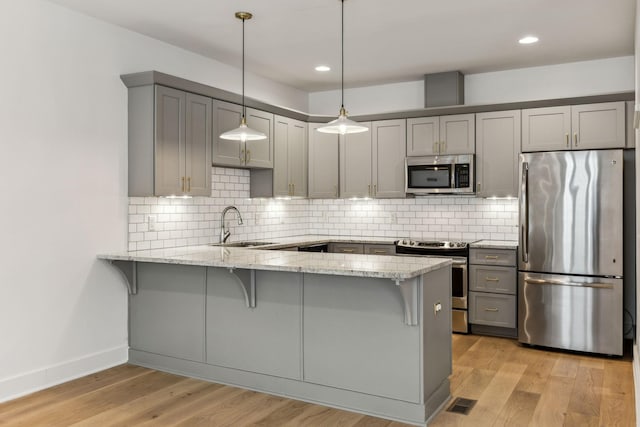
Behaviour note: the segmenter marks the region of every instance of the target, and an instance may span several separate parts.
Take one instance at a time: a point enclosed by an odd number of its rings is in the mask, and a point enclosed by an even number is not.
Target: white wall
[[[118,78],[120,74],[154,69],[236,92],[240,85],[240,70],[73,12],[51,3],[36,0],[0,1],[0,51],[3,57],[0,72],[0,144],[3,153],[0,158],[0,340],[0,401],[99,369],[124,362],[127,357],[127,297],[124,284],[117,272],[104,262],[96,260],[97,253],[127,249],[127,90]],[[247,75],[247,95],[300,110],[307,110],[307,93]]]
[[[634,56],[623,57],[563,64],[465,75],[465,105],[501,103],[580,96],[594,95],[635,90],[634,65]],[[371,114],[424,108],[424,86],[423,81],[410,82],[350,89],[345,90],[345,105],[351,115]],[[309,93],[309,109],[312,115],[336,115],[339,107],[340,91],[324,91]]]

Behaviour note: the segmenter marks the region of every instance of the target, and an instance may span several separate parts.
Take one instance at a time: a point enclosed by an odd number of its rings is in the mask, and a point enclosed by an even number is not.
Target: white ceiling
[[[465,74],[629,55],[633,55],[635,0],[346,0],[345,5],[345,85],[350,87],[421,79],[425,73],[459,70]],[[241,22],[234,17],[236,11],[250,11],[255,17],[246,23],[246,70],[306,91],[313,91],[337,88],[340,83],[340,0],[49,0],[56,3],[194,52],[240,67],[241,63]],[[518,45],[517,40],[525,34],[535,34],[541,39],[538,44],[526,46]],[[314,66],[327,63],[333,70],[326,73],[314,72]]]

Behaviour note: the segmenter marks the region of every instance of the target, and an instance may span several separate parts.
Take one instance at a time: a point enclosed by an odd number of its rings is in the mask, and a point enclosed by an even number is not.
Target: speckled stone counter
[[[452,264],[450,259],[423,257],[396,257],[369,255],[317,253],[211,246],[191,246],[189,247],[137,251],[98,255],[98,258],[115,261],[128,261],[220,267],[235,269],[250,269],[367,277],[400,280],[409,279]],[[316,243],[320,240],[307,239],[302,243],[297,239],[296,244]],[[294,242],[282,242],[277,245],[289,245]]]
[[[481,241],[474,242],[470,244],[470,248],[491,249],[501,249],[514,250],[518,248],[518,241],[508,241],[486,240],[479,240]]]

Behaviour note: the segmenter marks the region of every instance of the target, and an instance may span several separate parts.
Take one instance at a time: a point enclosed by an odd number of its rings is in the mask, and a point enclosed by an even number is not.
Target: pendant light
[[[323,133],[340,134],[348,134],[365,132],[369,130],[366,126],[361,125],[351,120],[347,117],[347,113],[344,106],[344,0],[341,0],[341,80],[341,106],[338,118],[328,123],[317,128],[318,131]]]
[[[245,90],[245,27],[244,29],[245,20],[248,20],[252,18],[252,14],[248,12],[236,12],[234,16],[242,21],[242,117],[239,127],[221,134],[220,138],[228,140],[235,140],[243,142],[248,141],[261,140],[266,139],[266,135],[263,133],[248,127],[246,121]]]

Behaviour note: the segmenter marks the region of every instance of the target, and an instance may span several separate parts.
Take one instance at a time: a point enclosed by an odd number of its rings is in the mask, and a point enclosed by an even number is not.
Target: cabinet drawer
[[[364,244],[364,253],[372,255],[395,255],[395,245],[381,244]]]
[[[333,242],[329,244],[329,252],[332,253],[360,254],[363,254],[364,252],[363,244],[353,243],[337,243]]]
[[[512,294],[516,294],[517,284],[516,269],[511,267],[501,267],[489,266],[471,265],[469,279],[470,280],[469,289],[476,291]]]
[[[470,251],[470,264],[491,265],[516,266],[516,251],[507,249],[476,249],[472,248]]]
[[[515,295],[496,294],[491,293],[469,292],[470,302],[469,309],[470,323],[475,324],[512,328],[516,328],[516,299]]]

